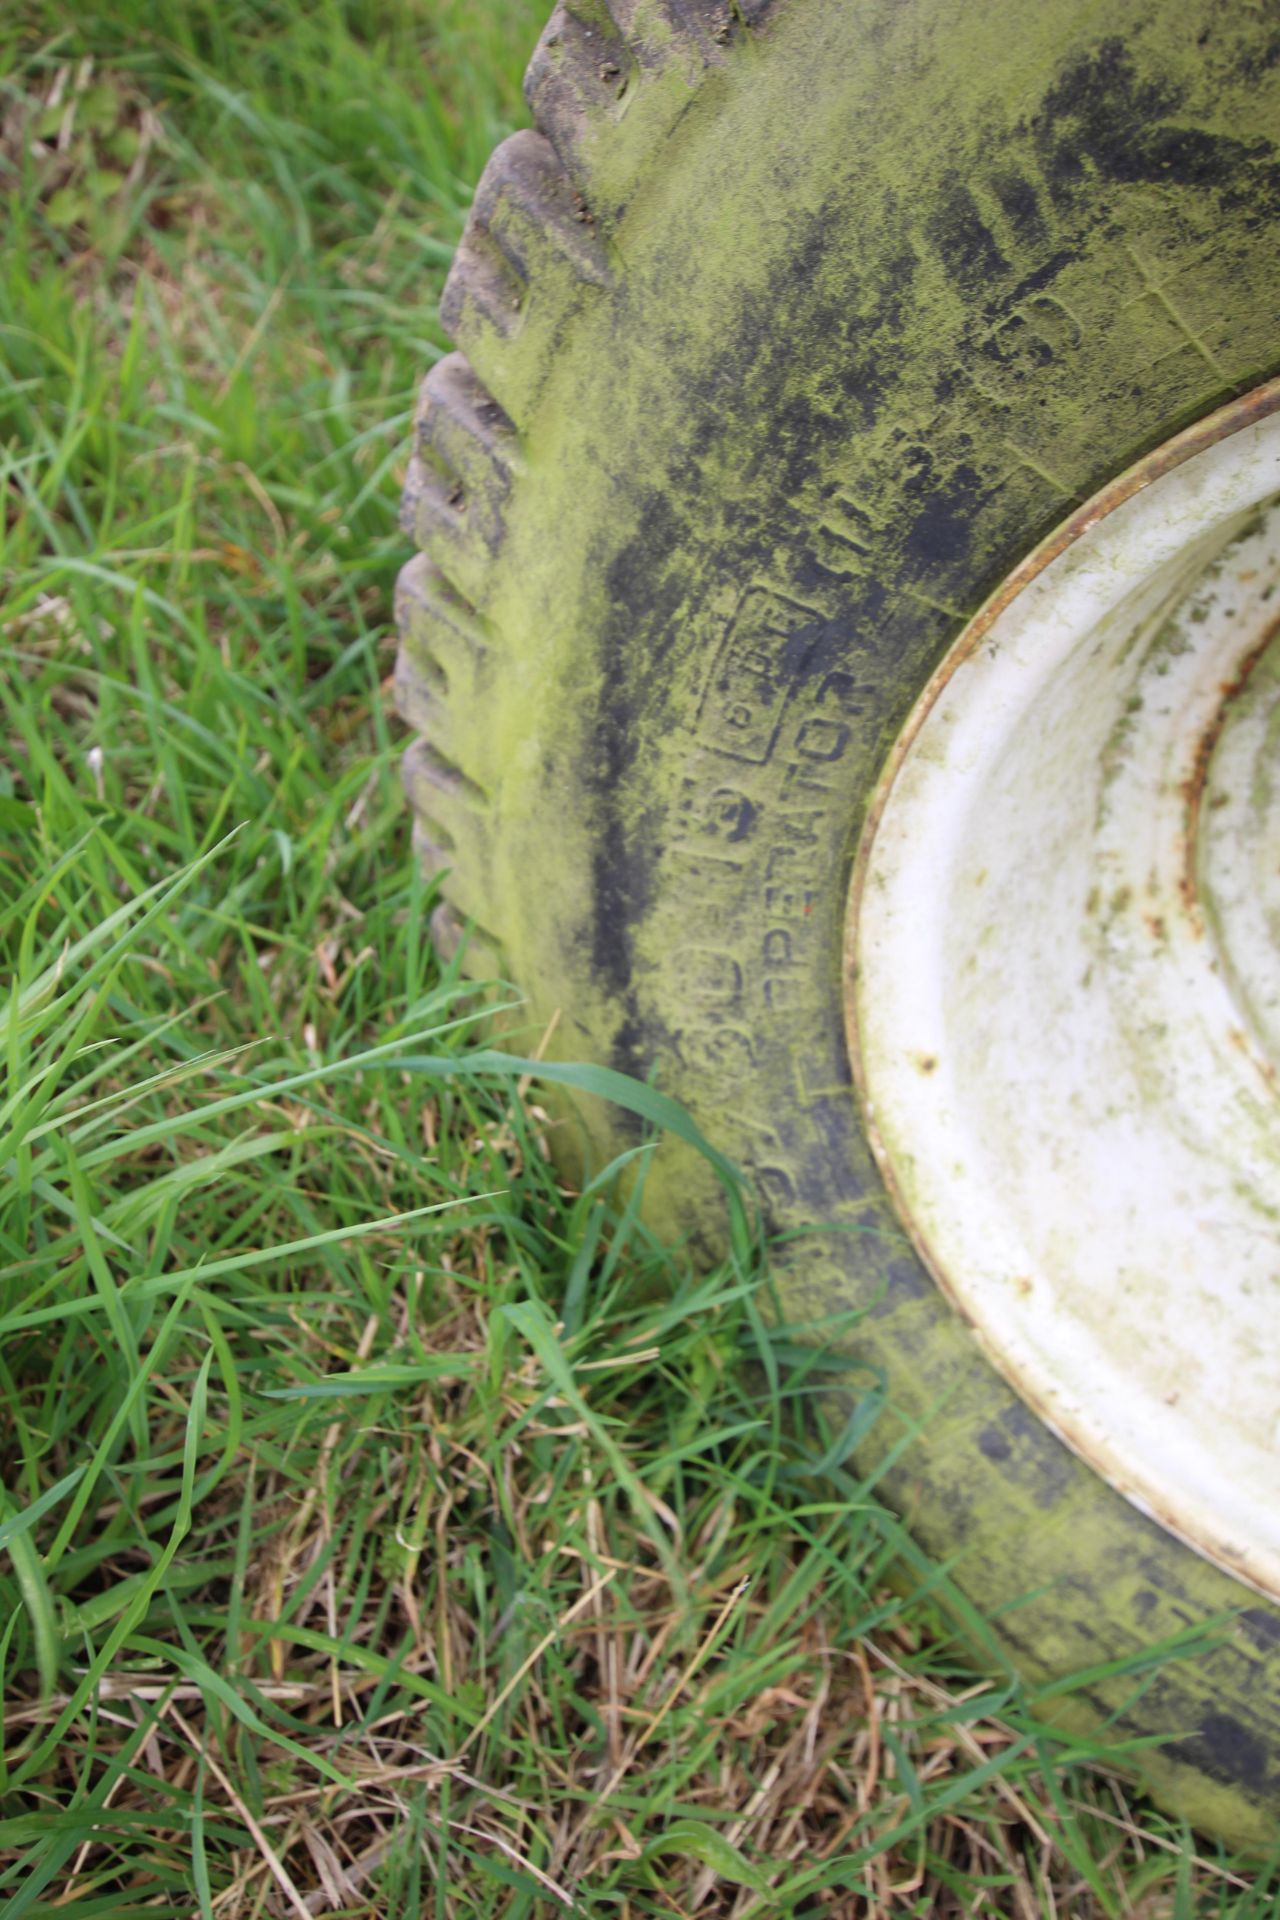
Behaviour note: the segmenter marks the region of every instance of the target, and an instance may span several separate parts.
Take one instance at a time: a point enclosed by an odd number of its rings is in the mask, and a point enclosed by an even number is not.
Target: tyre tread
[[[445,873],[431,932],[445,954],[456,949],[465,921],[475,922],[465,957],[469,972],[501,971],[501,914],[492,896],[491,791],[501,770],[485,763],[486,729],[473,723],[489,682],[493,644],[483,625],[493,571],[501,549],[508,495],[521,467],[519,430],[529,421],[572,318],[585,300],[603,297],[615,285],[616,265],[609,238],[639,181],[707,78],[723,69],[731,49],[762,21],[772,0],[559,0],[530,60],[524,90],[535,125],[502,141],[484,169],[441,299],[441,324],[460,350],[438,360],[423,382],[401,510],[401,526],[418,551],[399,576],[396,611],[400,638],[395,677],[397,707],[417,737],[404,756],[404,781],[415,820],[415,847],[427,870]]]

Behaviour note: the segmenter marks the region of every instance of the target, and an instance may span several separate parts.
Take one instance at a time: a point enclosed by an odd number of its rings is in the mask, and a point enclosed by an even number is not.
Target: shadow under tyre
[[[405,764],[424,859],[448,872],[438,938],[469,924],[471,964],[516,980],[564,1053],[658,1078],[754,1177],[776,1227],[830,1227],[797,1243],[781,1282],[793,1320],[865,1306],[858,1342],[920,1433],[886,1484],[923,1546],[945,1559],[1029,1678],[1098,1670],[1071,1710],[1158,1741],[1144,1772],[1164,1803],[1237,1842],[1268,1842],[1280,1811],[1280,1238],[1280,390],[1268,384],[1280,366],[1280,8],[1193,0],[1105,0],[1086,9],[1025,0],[576,0],[553,13],[527,79],[536,128],[503,144],[483,178],[442,309],[459,348],[426,379],[404,514],[419,552],[401,579],[400,701],[419,736]],[[650,1188],[669,1225],[714,1237],[719,1203],[701,1168],[664,1146]],[[1141,1696],[1103,1670],[1222,1614],[1231,1618],[1212,1651],[1164,1668]]]

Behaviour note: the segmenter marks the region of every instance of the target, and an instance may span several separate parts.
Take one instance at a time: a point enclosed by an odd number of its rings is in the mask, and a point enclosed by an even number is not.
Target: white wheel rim
[[[1280,382],[1170,443],[1081,511],[1017,573],[962,635],[918,705],[884,775],[860,850],[850,905],[850,1047],[874,1150],[920,1252],[998,1366],[1055,1430],[1131,1500],[1213,1561],[1280,1599],[1280,1340],[1280,509]]]

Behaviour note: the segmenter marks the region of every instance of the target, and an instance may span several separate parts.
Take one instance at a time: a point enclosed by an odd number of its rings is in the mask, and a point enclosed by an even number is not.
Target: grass
[[[651,1238],[610,1168],[579,1193],[556,1179],[536,1083],[485,1051],[473,1004],[425,936],[433,888],[409,861],[389,700],[396,496],[415,381],[444,344],[433,314],[444,267],[486,152],[520,114],[518,83],[542,0],[103,0],[84,8],[11,0],[0,19],[0,460],[4,461],[0,937],[5,945],[0,1108],[0,1664],[0,1914],[377,1916],[994,1915],[1156,1920],[1274,1913],[1278,1887],[1138,1801],[1113,1762],[1042,1728],[1013,1675],[971,1665],[977,1624],[848,1464],[852,1431],[882,1416],[870,1381],[847,1429],[824,1431],[821,1359],[770,1311],[767,1252],[751,1239],[711,1274]]]

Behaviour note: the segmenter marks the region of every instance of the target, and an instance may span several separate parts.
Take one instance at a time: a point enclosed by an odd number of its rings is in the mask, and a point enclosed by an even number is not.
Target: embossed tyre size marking
[[[441,310],[459,348],[427,375],[406,492],[399,698],[417,737],[405,763],[422,859],[445,876],[436,938],[468,937],[468,965],[516,981],[562,1053],[657,1077],[753,1176],[784,1242],[779,1281],[793,1320],[864,1308],[850,1351],[882,1370],[914,1437],[881,1484],[1035,1681],[1093,1674],[1056,1712],[1142,1740],[1146,1781],[1171,1807],[1236,1840],[1269,1843],[1280,1811],[1280,1554],[1275,1377],[1277,916],[1273,381],[1280,367],[1280,8],[1234,0],[1104,0],[1087,10],[1027,0],[576,0],[556,8],[528,73],[535,127],[501,146],[483,177]],[[668,1142],[647,1185],[658,1224],[714,1243],[723,1226],[709,1175]],[[1214,1644],[1135,1689],[1108,1665],[1224,1617]],[[616,1151],[625,1121],[594,1114],[591,1151]]]

